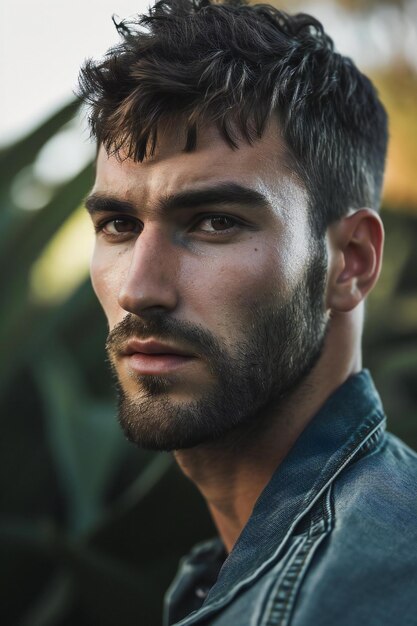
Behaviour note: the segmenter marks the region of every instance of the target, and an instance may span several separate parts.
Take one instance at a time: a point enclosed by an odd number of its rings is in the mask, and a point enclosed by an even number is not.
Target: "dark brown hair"
[[[111,153],[119,154],[122,147],[126,156],[140,162],[153,153],[161,124],[181,121],[186,131],[185,150],[192,151],[195,147],[199,124],[210,122],[216,124],[226,142],[236,149],[242,140],[252,143],[261,137],[271,115],[277,115],[283,137],[292,156],[293,166],[309,192],[314,233],[321,235],[329,223],[345,214],[349,209],[364,206],[379,209],[387,140],[387,116],[372,84],[356,67],[351,60],[335,52],[332,40],[326,35],[320,22],[306,14],[289,15],[268,5],[247,5],[241,2],[216,3],[211,0],[161,0],[135,21],[115,24],[122,38],[121,44],[109,50],[102,61],[87,60],[80,73],[79,95],[90,107],[90,123],[93,136]]]

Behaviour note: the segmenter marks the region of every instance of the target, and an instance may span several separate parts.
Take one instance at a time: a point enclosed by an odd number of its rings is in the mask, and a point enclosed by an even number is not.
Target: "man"
[[[380,625],[417,624],[416,563],[416,456],[400,441],[385,432],[383,410],[369,373],[361,367],[361,337],[365,299],[379,278],[384,230],[378,213],[387,140],[386,114],[370,81],[349,60],[337,54],[319,22],[307,15],[289,16],[266,5],[215,4],[207,0],[168,0],[158,3],[135,24],[118,24],[124,42],[98,63],[87,62],[80,76],[80,95],[90,106],[91,129],[99,145],[95,186],[86,203],[97,234],[91,269],[93,286],[109,321],[107,352],[119,386],[119,421],[130,440],[150,450],[172,450],[182,470],[202,490],[220,537],[195,549],[183,564],[166,598],[165,624],[232,626]]]

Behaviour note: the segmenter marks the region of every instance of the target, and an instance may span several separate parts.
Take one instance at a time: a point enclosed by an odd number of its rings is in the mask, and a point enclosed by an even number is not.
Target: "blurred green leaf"
[[[35,603],[26,611],[20,622],[19,626],[54,626],[60,619],[66,615],[70,606],[73,601],[74,589],[74,584],[73,577],[66,571],[55,572],[40,597],[37,598]]]
[[[88,165],[72,180],[57,191],[52,199],[43,209],[35,211],[28,211],[16,210],[14,213],[17,226],[13,227],[10,223],[7,233],[0,233],[0,260],[3,264],[0,268],[0,278],[4,277],[6,287],[11,279],[16,279],[26,275],[33,262],[39,255],[55,232],[81,203],[93,181],[92,166]],[[16,262],[12,265],[7,261],[12,258]]]
[[[103,508],[104,489],[113,472],[117,469],[124,441],[114,417],[114,407],[101,403],[92,403],[89,399],[78,369],[67,351],[54,338],[49,347],[38,359],[35,374],[44,403],[46,424],[46,432],[51,452],[63,490],[66,494],[68,504],[69,528],[76,533],[84,532],[98,519]]]
[[[79,102],[73,100],[57,111],[31,132],[17,142],[7,147],[0,150],[0,197],[13,178],[24,166],[32,163],[43,145],[67,122],[73,118],[80,106]]]

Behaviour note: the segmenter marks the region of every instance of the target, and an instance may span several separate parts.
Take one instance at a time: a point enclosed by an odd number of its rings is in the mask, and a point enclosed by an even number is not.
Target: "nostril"
[[[178,292],[176,282],[173,277],[168,277],[165,272],[142,272],[135,267],[129,273],[120,289],[118,298],[119,304],[126,311],[137,315],[149,309],[165,311],[171,311],[176,308],[178,301]]]

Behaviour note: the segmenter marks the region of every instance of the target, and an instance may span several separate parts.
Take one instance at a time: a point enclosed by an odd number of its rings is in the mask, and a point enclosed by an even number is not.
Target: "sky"
[[[107,48],[118,42],[118,35],[111,19],[112,14],[125,18],[144,11],[149,4],[148,0],[73,0],[66,2],[55,0],[2,0],[0,7],[0,79],[2,87],[2,97],[0,105],[0,145],[6,145],[25,133],[71,98],[80,66],[86,57],[100,58]],[[394,9],[381,4],[376,12],[364,18],[349,14],[330,0],[305,2],[305,9],[322,20],[329,33],[336,41],[339,51],[350,56],[363,68],[384,64],[402,51],[417,69],[417,0],[405,0],[407,11],[405,17],[395,13]]]
[[[2,86],[2,99],[0,107],[0,144],[6,144],[22,135],[70,99],[77,80],[79,68],[86,57],[101,57],[107,48],[118,42],[118,35],[111,19],[113,13],[122,18],[144,11],[149,3],[145,0],[72,0],[64,2],[60,0],[3,0],[0,4],[0,82]]]

